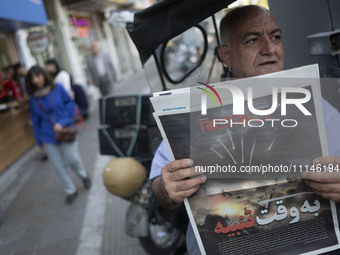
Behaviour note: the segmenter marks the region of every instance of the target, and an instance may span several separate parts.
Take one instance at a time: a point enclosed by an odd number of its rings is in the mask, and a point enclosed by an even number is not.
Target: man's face
[[[228,50],[226,61],[224,61],[227,66],[231,68],[231,71],[234,78],[242,78],[256,76],[280,71],[283,69],[284,53],[283,47],[281,41],[281,32],[273,16],[268,12],[262,11],[258,11],[251,14],[239,23],[238,27],[233,27],[231,32],[231,49]]]
[[[56,72],[56,68],[54,64],[47,64],[46,67],[47,72],[51,74],[52,75]]]
[[[21,76],[26,76],[27,75],[27,71],[25,67],[21,67],[17,70],[17,74]]]
[[[100,47],[98,42],[94,42],[91,47],[93,54],[98,55],[100,51]]]

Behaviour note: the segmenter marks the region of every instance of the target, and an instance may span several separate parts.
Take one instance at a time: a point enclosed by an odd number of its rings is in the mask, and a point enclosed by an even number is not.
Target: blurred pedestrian
[[[27,69],[25,67],[22,63],[19,62],[13,65],[13,78],[17,83],[22,95],[22,100],[26,102],[29,98],[26,87],[26,81],[25,81],[27,73]],[[40,157],[41,161],[47,161],[48,159],[48,157],[42,148],[41,152],[42,152]]]
[[[58,63],[55,59],[50,59],[45,62],[46,69],[48,73],[52,75],[54,79],[54,83],[58,83],[62,84],[72,100],[74,99],[74,94],[71,85],[71,79],[70,74],[66,71],[61,69]]]
[[[112,93],[114,81],[116,80],[116,75],[112,64],[108,55],[101,52],[100,45],[98,41],[92,43],[91,49],[93,54],[86,59],[87,65],[87,70],[88,80],[90,85],[94,85],[98,87],[103,97],[104,96]]]
[[[76,141],[70,142],[57,142],[55,134],[60,131],[63,127],[73,125],[73,117],[75,114],[75,107],[74,102],[70,98],[63,86],[59,83],[54,84],[52,79],[44,69],[38,66],[33,66],[28,72],[26,79],[27,91],[30,96],[29,102],[34,134],[37,143],[40,147],[44,147],[53,166],[63,185],[64,190],[67,194],[65,202],[69,204],[73,203],[77,195],[77,190],[71,179],[67,170],[67,165],[71,167],[80,178],[81,176],[85,188],[89,190],[91,183],[88,174],[84,167],[78,151],[78,146]]]
[[[10,96],[15,100],[22,101],[22,94],[18,84],[14,79],[13,77],[13,73],[12,66],[10,66],[2,70],[3,74],[5,74],[2,82],[3,88],[8,91],[9,91]]]

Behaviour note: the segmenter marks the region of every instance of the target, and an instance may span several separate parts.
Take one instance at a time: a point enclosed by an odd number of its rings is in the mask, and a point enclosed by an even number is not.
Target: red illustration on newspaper
[[[214,230],[215,234],[221,234],[219,233],[227,234],[228,237],[240,236],[242,232],[238,232],[244,229],[248,229],[254,227],[256,223],[261,226],[270,224],[275,221],[280,221],[285,220],[289,216],[292,220],[288,222],[291,224],[299,222],[300,217],[300,213],[315,213],[314,216],[316,217],[320,215],[317,213],[320,209],[320,202],[316,199],[314,202],[314,206],[311,206],[307,199],[304,203],[300,210],[296,207],[291,207],[293,208],[287,209],[283,204],[283,200],[276,201],[277,211],[273,215],[268,218],[261,218],[257,216],[255,221],[254,217],[250,214],[252,214],[252,210],[248,210],[245,206],[244,211],[244,215],[249,217],[245,221],[245,217],[242,215],[238,218],[242,221],[240,222],[235,221],[234,223],[229,223],[225,228],[219,220]],[[268,214],[268,209],[264,208],[266,209],[261,210],[261,214],[264,215]]]

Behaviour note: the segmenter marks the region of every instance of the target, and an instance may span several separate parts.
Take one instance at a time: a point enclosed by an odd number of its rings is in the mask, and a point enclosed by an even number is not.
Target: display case
[[[16,161],[19,157],[35,144],[32,127],[30,123],[30,115],[27,101],[14,101],[0,104],[0,142],[0,174],[10,165]]]

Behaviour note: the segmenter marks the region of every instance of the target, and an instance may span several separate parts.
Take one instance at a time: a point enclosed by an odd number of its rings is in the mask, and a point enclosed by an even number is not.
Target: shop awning
[[[67,6],[68,9],[72,9],[73,10],[91,12],[98,11],[102,11],[107,8],[111,7],[128,8],[126,7],[131,6],[137,1],[135,0],[63,0],[62,3]]]
[[[17,1],[9,0],[1,0],[0,7],[0,31],[7,32],[12,32],[18,29],[23,28],[27,28],[32,26],[43,25],[47,25],[48,21],[43,2],[43,0],[15,0]]]

